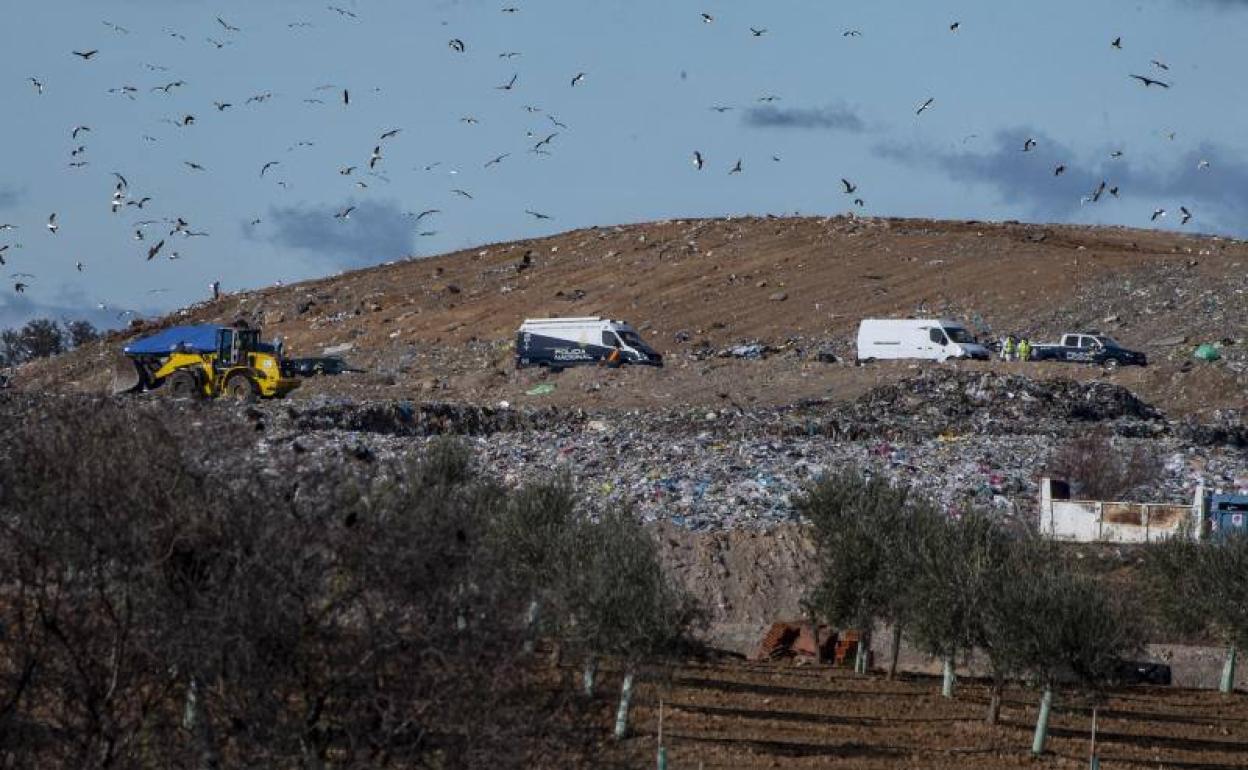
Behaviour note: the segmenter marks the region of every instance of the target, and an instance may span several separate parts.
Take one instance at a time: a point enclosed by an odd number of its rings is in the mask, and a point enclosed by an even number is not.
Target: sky
[[[214,280],[227,292],[301,280],[390,261],[590,226],[676,218],[773,214],[906,216],[1122,225],[1248,237],[1248,101],[1242,75],[1248,71],[1248,0],[1165,0],[897,2],[674,0],[334,0],[43,0],[16,0],[0,28],[0,91],[8,108],[0,126],[0,226],[0,306],[0,329],[34,317],[85,318],[108,327],[205,299]],[[1145,86],[1132,73],[1167,84]]]

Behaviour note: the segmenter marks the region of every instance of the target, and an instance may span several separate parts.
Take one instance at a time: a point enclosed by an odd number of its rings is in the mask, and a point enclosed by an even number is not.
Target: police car
[[[1032,347],[1030,358],[1034,361],[1042,361],[1046,360],[1087,363],[1099,365],[1111,370],[1123,365],[1147,366],[1147,358],[1144,353],[1127,349],[1123,347],[1111,337],[1095,332],[1065,333],[1060,344],[1037,344]]]

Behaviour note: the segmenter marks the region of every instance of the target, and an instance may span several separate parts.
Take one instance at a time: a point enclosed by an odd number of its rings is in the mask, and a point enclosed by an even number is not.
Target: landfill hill
[[[141,324],[67,355],[25,366],[14,380],[18,388],[40,390],[107,391],[111,369],[125,340],[174,323],[248,321],[285,340],[293,355],[317,355],[334,349],[368,373],[310,380],[294,397],[408,399],[602,408],[793,404],[812,399],[845,400],[938,365],[907,363],[852,365],[856,324],[863,317],[936,316],[962,320],[984,335],[1024,334],[1037,341],[1052,341],[1063,331],[1097,329],[1149,354],[1150,367],[1106,373],[1096,367],[1068,364],[962,363],[964,369],[996,369],[1042,377],[1102,378],[1124,386],[1173,417],[1244,409],[1248,386],[1248,243],[1231,239],[1119,228],[839,216],[792,218],[762,217],[677,220],[593,228],[398,262],[295,284],[234,293]],[[525,317],[601,315],[629,320],[667,357],[665,369],[571,370],[556,375],[513,368],[511,346],[516,328]],[[1194,362],[1191,351],[1201,342],[1218,342],[1224,358],[1216,363]],[[552,393],[526,395],[543,378],[556,386]],[[761,348],[732,350],[755,341]]]

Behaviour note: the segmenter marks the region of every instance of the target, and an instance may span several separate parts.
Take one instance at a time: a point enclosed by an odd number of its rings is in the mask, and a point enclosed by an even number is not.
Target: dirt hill
[[[171,323],[248,321],[264,326],[266,337],[281,335],[294,355],[316,355],[326,348],[350,346],[344,357],[369,373],[310,381],[297,397],[321,395],[632,407],[733,402],[778,405],[811,398],[845,398],[930,364],[853,365],[853,332],[863,316],[939,316],[960,319],[986,334],[1020,333],[1046,341],[1064,331],[1096,328],[1148,353],[1152,366],[1106,374],[1098,368],[1063,364],[960,364],[1052,375],[1113,379],[1174,415],[1244,408],[1248,384],[1248,246],[1242,241],[1115,228],[894,219],[772,217],[671,221],[593,228],[380,266],[302,283],[234,294],[178,312],[62,357],[26,366],[16,377],[18,388],[104,390],[123,340]],[[601,315],[630,320],[668,358],[665,370],[573,370],[550,378],[558,387],[549,396],[524,395],[544,373],[514,371],[509,346],[523,317]],[[753,341],[772,347],[764,361],[718,356],[737,343]],[[1192,361],[1192,348],[1204,341],[1221,341],[1224,358],[1213,365]],[[819,352],[834,352],[840,363],[819,361]]]

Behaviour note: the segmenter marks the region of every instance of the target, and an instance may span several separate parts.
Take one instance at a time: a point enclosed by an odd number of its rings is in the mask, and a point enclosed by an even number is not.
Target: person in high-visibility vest
[[[1008,361],[1013,359],[1015,352],[1015,342],[1012,335],[1007,335],[1002,343],[1001,354],[1001,360]]]
[[[1029,360],[1031,349],[1031,345],[1028,339],[1024,338],[1019,341],[1018,348],[1018,356],[1020,361],[1026,362]]]

